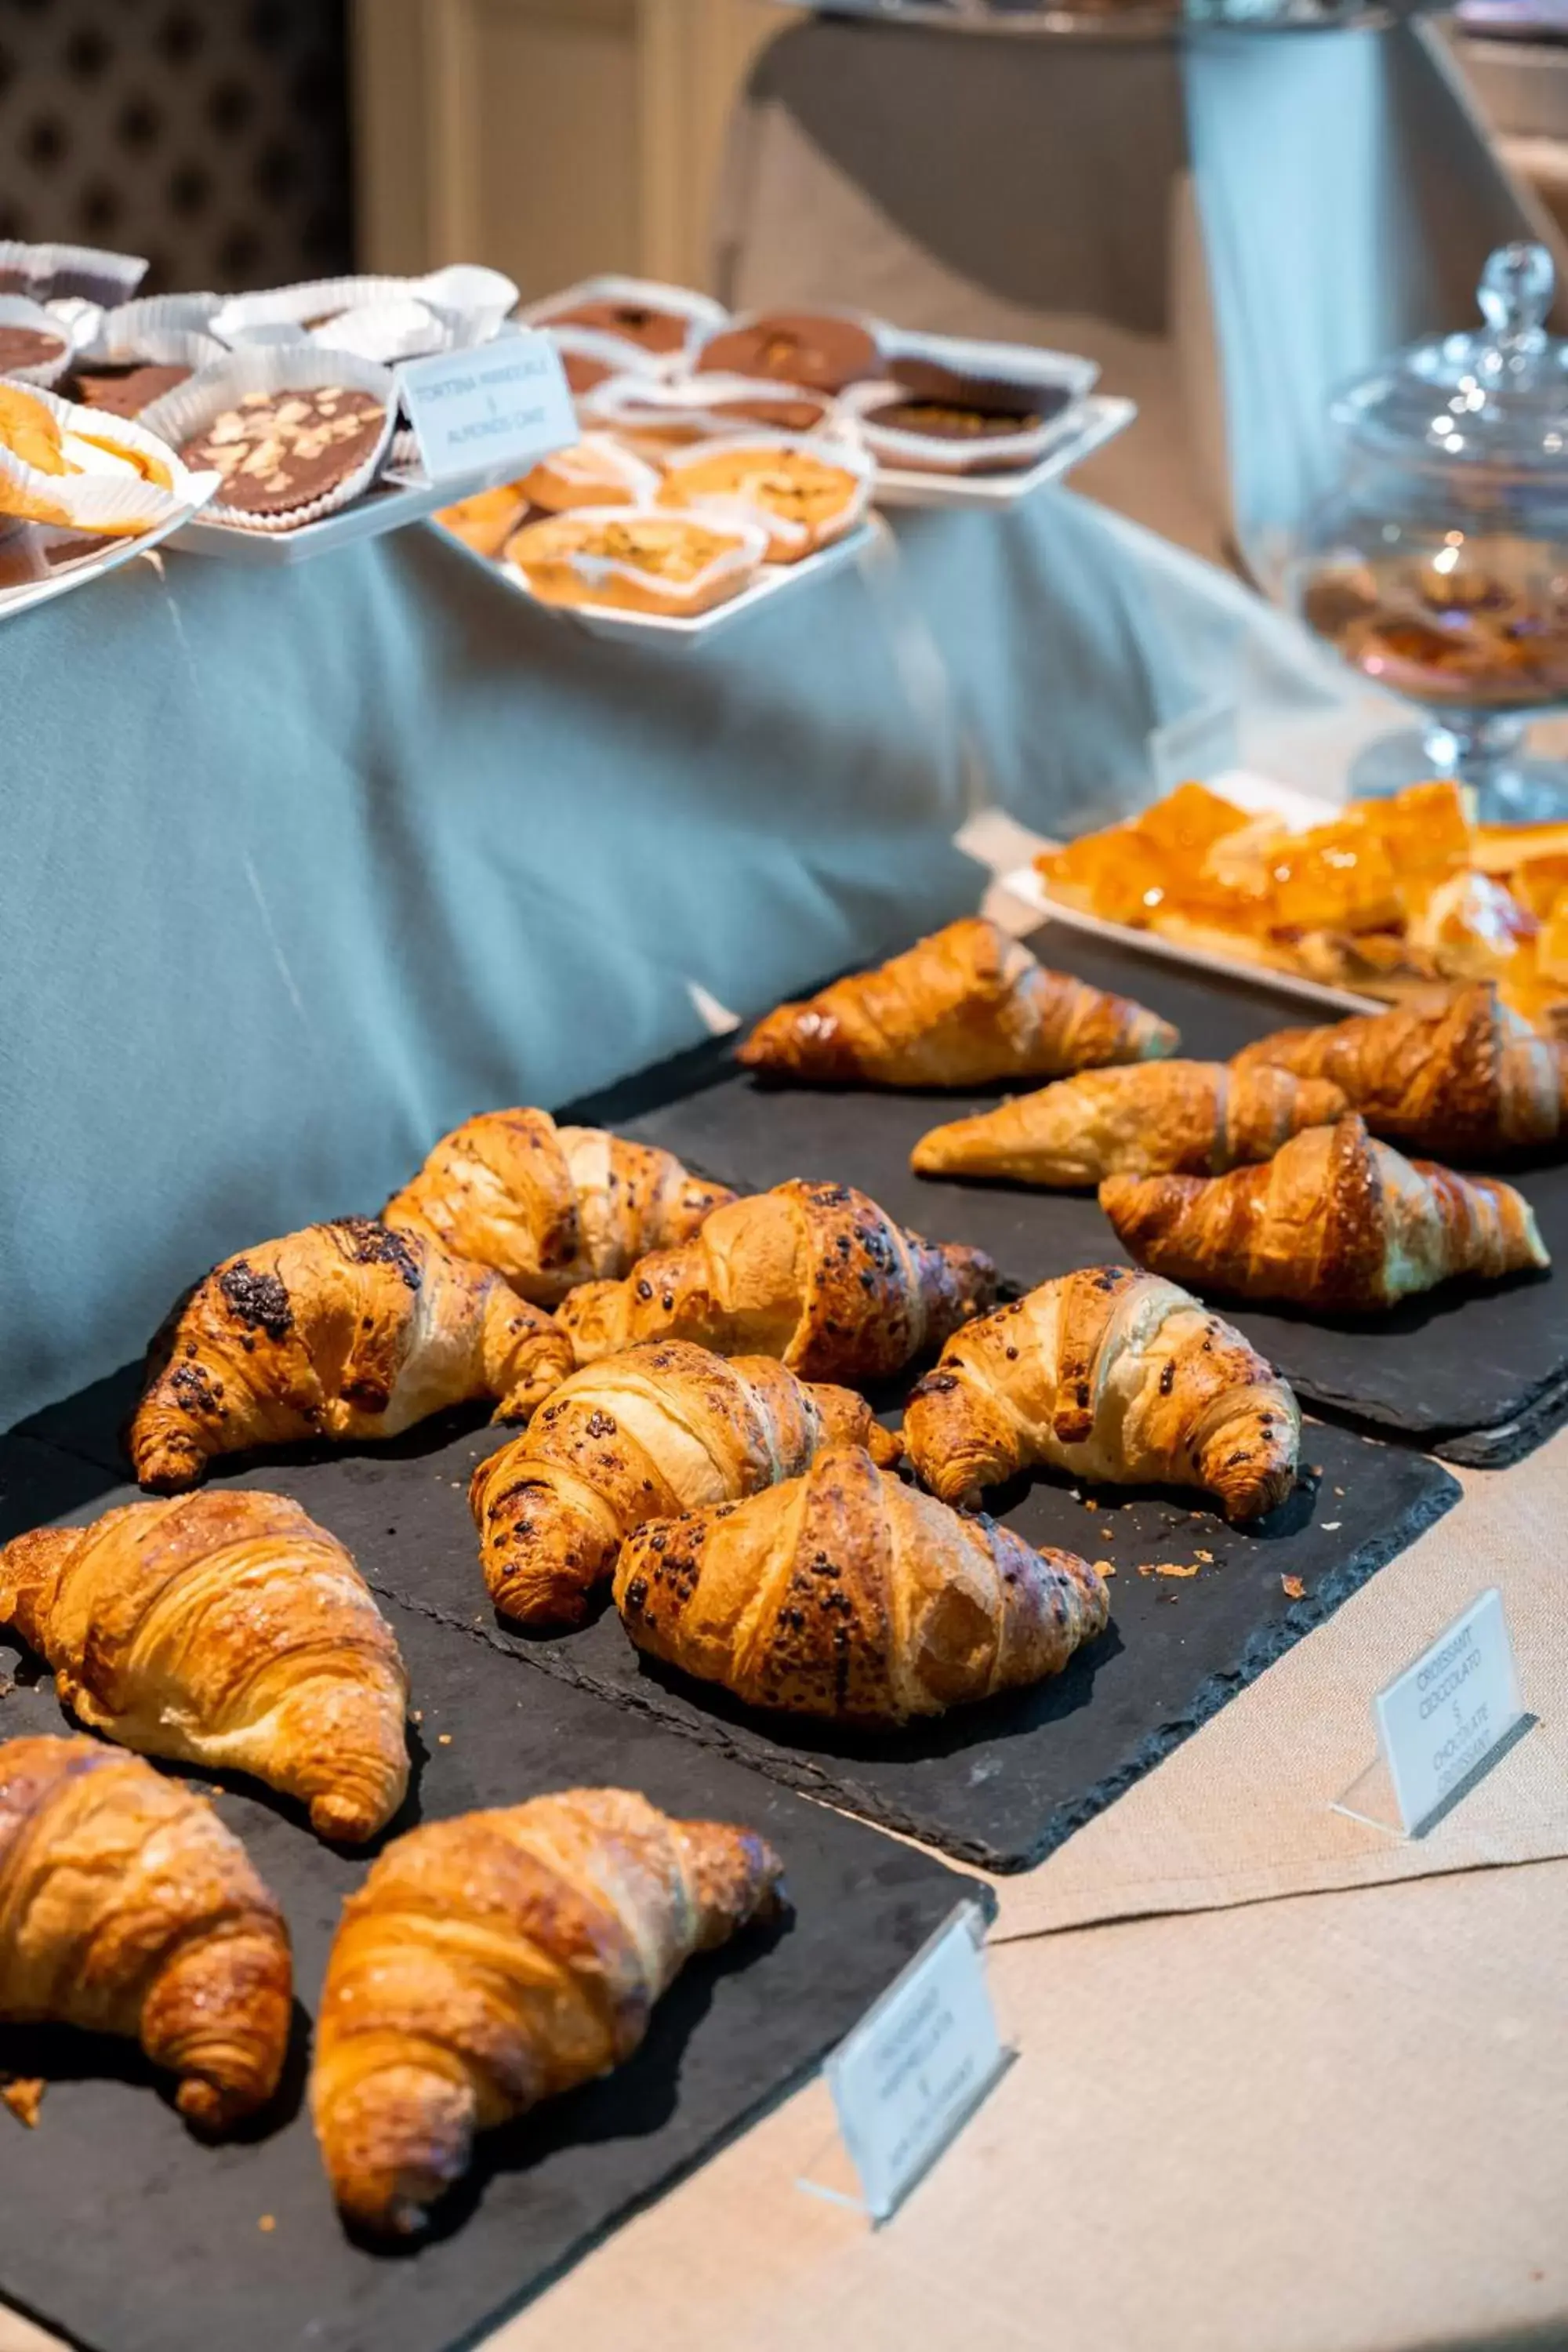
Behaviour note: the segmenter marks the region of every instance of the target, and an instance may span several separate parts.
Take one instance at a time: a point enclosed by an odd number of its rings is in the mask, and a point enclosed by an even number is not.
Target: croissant
[[[415,1179],[386,1204],[382,1222],[399,1230],[421,1233],[450,1251],[494,1268],[521,1297],[551,1308],[581,1281],[622,1276],[646,1251],[681,1243],[696,1232],[710,1211],[734,1198],[732,1192],[693,1177],[672,1154],[591,1128],[560,1127],[542,1110],[522,1108],[494,1112],[468,1121],[437,1144]]]
[[[954,1244],[931,1244],[897,1224],[873,1202],[849,1186],[795,1180],[717,1210],[687,1244],[648,1255],[619,1284],[584,1285],[563,1302],[559,1319],[584,1364],[648,1338],[679,1337],[728,1354],[768,1355],[781,1360],[804,1380],[859,1382],[892,1375],[989,1304],[994,1294],[995,1268],[983,1252]]]
[[[191,2124],[208,2131],[226,2127],[265,2105],[277,2086],[288,2042],[292,1995],[290,1948],[284,1918],[243,1848],[205,1799],[135,1757],[80,1738],[21,1738],[0,1745],[0,2018],[14,2023],[57,2022],[137,2040],[151,2063],[181,2077],[175,2105]]]
[[[440,2196],[469,2168],[474,2137],[623,2063],[643,2040],[652,2007],[692,1954],[718,1948],[747,1923],[778,1909],[781,1864],[770,1847],[746,1829],[668,1819],[637,1793],[612,1789],[574,1790],[422,1826],[391,1843],[345,1905],[329,1957],[317,2032],[310,2104],[323,2158],[339,2207],[360,2229],[394,2235],[416,2232]]]
[[[233,1488],[116,1508],[85,1528],[39,1529],[0,1549],[0,1620],[53,1667],[58,1695],[85,1724],[142,1753],[247,1771],[309,1805],[312,1825],[322,1836],[360,1841],[376,1833],[400,1806],[409,1778],[405,1730],[408,1683],[395,1638],[344,1548],[287,1496]]]
[[[879,1427],[867,1402],[845,1388],[804,1384],[774,1359],[725,1359],[685,1341],[667,1339],[600,1360],[564,1381],[526,1432],[478,1466],[469,1487],[487,1587],[498,1609],[530,1625],[581,1622],[595,1586],[607,1575],[625,1538],[647,1521],[744,1496],[803,1472],[823,1446],[843,1443],[867,1445],[889,1462],[898,1457],[899,1442]]]
[[[894,1726],[1058,1674],[1077,1648],[1103,1631],[1110,1612],[1106,1584],[1086,1561],[1061,1551],[1037,1552],[988,1517],[964,1517],[879,1469],[862,1448],[829,1448],[803,1476],[750,1498],[639,1529],[623,1546],[614,1582],[616,1603],[637,1647],[759,1707],[831,1717],[847,1724]]]
[[[1112,1173],[1214,1172],[1269,1157],[1291,1134],[1339,1118],[1347,1105],[1337,1086],[1261,1065],[1234,1072],[1224,1064],[1173,1060],[1085,1072],[976,1116],[937,1127],[920,1139],[910,1158],[916,1173],[979,1176],[1056,1188],[1091,1186]]]
[[[1142,1263],[1173,1280],[1258,1300],[1282,1300],[1326,1312],[1391,1307],[1401,1298],[1464,1275],[1493,1279],[1550,1263],[1529,1203],[1500,1180],[1468,1180],[1428,1162],[1412,1161],[1369,1136],[1363,1120],[1354,1114],[1294,1138],[1268,1164],[1215,1178],[1115,1176],[1100,1187],[1100,1201],[1124,1246]]]
[[[1286,1497],[1294,1483],[1301,1423],[1294,1394],[1239,1335],[1173,1283],[1121,1267],[1100,1267],[1059,1276],[973,1325],[948,1343],[935,1370],[916,1387],[906,1412],[903,1443],[921,1479],[947,1503],[961,1503],[1030,1467],[1046,1465],[1093,1483],[1171,1485],[1209,1490],[1234,1521],[1267,1513]]]
[[[171,1492],[199,1483],[211,1458],[252,1447],[321,1438],[339,1440],[392,1437],[434,1412],[480,1398],[499,1398],[498,1418],[523,1418],[573,1366],[570,1344],[547,1318],[518,1297],[489,1270],[453,1256],[421,1235],[399,1234],[368,1219],[349,1218],[312,1226],[223,1262],[178,1303],[150,1349],[146,1383],[128,1434],[130,1457],[142,1486]]]
[[[1559,1143],[1568,1132],[1568,1047],[1538,1033],[1500,1001],[1489,982],[1458,989],[1450,996],[1317,1028],[1281,1031],[1244,1049],[1232,1066],[1244,1070],[1263,1063],[1337,1084],[1373,1132],[1405,1147],[1447,1160],[1475,1162]]]
[[[742,1065],[777,1076],[905,1087],[975,1086],[1010,1076],[1053,1077],[1089,1066],[1140,1061],[1170,1054],[1178,1041],[1175,1029],[1140,1005],[1042,966],[1027,948],[987,919],[973,917],[953,923],[879,968],[841,980],[804,1003],[785,1003],[763,1020],[739,1053]]]

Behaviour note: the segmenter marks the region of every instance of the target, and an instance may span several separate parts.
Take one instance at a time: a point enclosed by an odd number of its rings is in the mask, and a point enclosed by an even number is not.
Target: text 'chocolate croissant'
[[[395,1638],[345,1549],[288,1496],[233,1488],[117,1508],[85,1528],[39,1529],[0,1549],[0,1622],[11,1625],[54,1669],[58,1696],[85,1723],[140,1752],[247,1772],[309,1805],[312,1826],[325,1837],[363,1841],[383,1827],[401,1804],[409,1775],[405,1727],[408,1683]]]
[[[547,1317],[515,1296],[498,1276],[415,1234],[398,1234],[368,1219],[351,1218],[309,1227],[222,1262],[177,1305],[150,1350],[146,1383],[128,1434],[130,1457],[141,1485],[165,1492],[196,1485],[212,1458],[259,1445],[392,1437],[433,1412],[479,1399],[498,1399],[498,1418],[523,1419],[573,1366],[571,1345]]]
[[[523,1433],[478,1466],[469,1487],[487,1587],[498,1609],[522,1622],[538,1625],[580,1622],[595,1587],[609,1574],[623,1539],[644,1522],[742,1497],[800,1474],[826,1444],[847,1443],[872,1446],[887,1459],[896,1458],[899,1443],[878,1427],[868,1404],[847,1389],[802,1382],[777,1360],[761,1358],[727,1359],[681,1340],[661,1340],[600,1360],[564,1381]]]
[[[633,1791],[584,1789],[422,1826],[393,1843],[345,1905],[328,1960],[310,2084],[310,2110],[337,2204],[363,2231],[409,2235],[470,2165],[475,2137],[621,2063],[642,2042],[653,2006],[693,1954],[718,1948],[751,1920],[777,1910],[781,1864],[763,1840],[741,1827],[668,1819]]]
[[[696,1237],[679,1248],[651,1254],[621,1284],[584,1286],[563,1302],[559,1319],[584,1363],[647,1338],[679,1337],[726,1354],[770,1354],[806,1380],[855,1382],[892,1376],[990,1303],[995,1292],[995,1268],[982,1252],[957,1244],[931,1244],[899,1225],[868,1198],[847,1185],[790,1181],[766,1192],[743,1198],[712,1213]]]
[[[1095,1185],[1112,1173],[1150,1174],[1169,1171],[1211,1174],[1268,1157],[1299,1130],[1339,1118],[1347,1105],[1338,1087],[1266,1066],[1233,1071],[1226,1064],[1172,1060],[1085,1072],[981,1114],[938,1127],[917,1142],[910,1163],[916,1173],[983,1177],[1061,1189]]]
[[[1373,1133],[1410,1150],[1469,1165],[1560,1144],[1568,1134],[1568,1047],[1536,1032],[1485,983],[1465,987],[1440,998],[1319,1028],[1283,1030],[1247,1047],[1234,1059],[1238,1069],[1265,1063],[1337,1084]]]
[[[729,1190],[693,1177],[671,1153],[592,1128],[558,1126],[544,1111],[518,1108],[470,1118],[436,1146],[415,1178],[387,1203],[382,1222],[397,1229],[423,1233],[454,1253],[492,1267],[521,1297],[551,1308],[580,1282],[622,1276],[646,1252],[686,1241],[711,1210],[735,1197]]]
[[[1208,1490],[1235,1521],[1266,1513],[1282,1501],[1295,1484],[1300,1413],[1291,1391],[1239,1334],[1170,1281],[1121,1267],[1100,1267],[1060,1276],[968,1328],[948,1343],[935,1370],[917,1386],[905,1413],[905,1446],[921,1479],[946,1502],[960,1503],[1033,1466],[1050,1466],[1092,1483],[1168,1485]]]
[[[977,1085],[1011,1076],[1052,1077],[1094,1066],[1134,1062],[1172,1053],[1178,1040],[1174,1028],[1139,1004],[1042,966],[1029,950],[989,919],[972,918],[957,921],[878,969],[842,979],[806,1002],[784,1003],[759,1024],[738,1055],[746,1067],[795,1079],[911,1087]]]
[[[989,1518],[963,1517],[879,1468],[865,1451],[843,1446],[825,1452],[804,1476],[749,1499],[640,1528],[622,1548],[614,1589],[625,1626],[637,1647],[761,1708],[832,1717],[847,1724],[894,1726],[1059,1674],[1077,1648],[1104,1630],[1110,1610],[1106,1585],[1089,1563],[1063,1551],[1037,1552]]]
[[[1550,1263],[1528,1202],[1501,1180],[1467,1179],[1431,1163],[1411,1161],[1370,1136],[1359,1116],[1297,1137],[1268,1164],[1210,1180],[1194,1177],[1112,1178],[1100,1189],[1100,1202],[1122,1243],[1140,1262],[1173,1280],[1256,1300],[1280,1300],[1327,1312],[1377,1309],[1460,1276],[1492,1280]]]
[[[243,1848],[205,1798],[137,1758],[85,1738],[26,1738],[0,1745],[0,2020],[16,2023],[56,2022],[138,2041],[151,2063],[180,2077],[175,2105],[190,2123],[205,2130],[223,2130],[265,2105],[279,2083],[290,2022],[292,1975],[288,1927]]]

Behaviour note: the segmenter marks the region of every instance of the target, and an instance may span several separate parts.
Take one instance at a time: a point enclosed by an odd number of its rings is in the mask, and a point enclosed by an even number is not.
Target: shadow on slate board
[[[1068,1483],[1044,1479],[995,1494],[996,1513],[1026,1539],[1113,1563],[1111,1628],[1053,1682],[892,1736],[847,1736],[822,1724],[774,1722],[639,1656],[608,1607],[587,1628],[553,1637],[526,1636],[497,1619],[484,1589],[466,1489],[474,1465],[510,1436],[471,1415],[444,1417],[376,1450],[282,1454],[217,1473],[212,1481],[286,1491],[349,1546],[372,1587],[525,1662],[658,1720],[779,1780],[1000,1873],[1029,1867],[1108,1804],[1447,1508],[1460,1491],[1447,1471],[1418,1453],[1328,1424],[1309,1424],[1302,1454],[1308,1474],[1283,1508],[1253,1531],[1233,1530],[1193,1496],[1109,1489],[1080,1501]],[[100,1444],[109,1412],[89,1425],[89,1391],[79,1406],[78,1438]],[[1158,1564],[1196,1570],[1183,1579],[1139,1572]],[[115,1384],[103,1383],[96,1402],[119,1410]],[[91,1507],[134,1498],[121,1487]]]
[[[453,2193],[444,2231],[413,2253],[377,2254],[349,2242],[336,2220],[303,2103],[310,2029],[338,1906],[366,1871],[367,1856],[323,1847],[296,1807],[230,1775],[217,1801],[289,1916],[297,1961],[296,2034],[275,2129],[209,2147],[192,2138],[133,2044],[53,2029],[0,2028],[0,2070],[48,2079],[37,2129],[10,2141],[0,2207],[0,2295],[92,2352],[263,2352],[308,2344],[317,2352],[427,2352],[474,2342],[635,2210],[665,2189],[812,2072],[967,1892],[990,1907],[990,1892],[941,1864],[563,1681],[520,1670],[490,1643],[423,1612],[384,1601],[410,1670],[418,1724],[412,1799],[393,1829],[576,1783],[634,1785],[672,1812],[746,1821],[773,1841],[785,1861],[795,1915],[783,1931],[756,1931],[689,1966],[658,2008],[644,2048],[617,2073],[482,2139],[472,2181]],[[102,1477],[18,1441],[0,1442],[5,1534],[54,1496],[80,1514],[106,1499],[79,1490]],[[28,1685],[35,1665],[0,1640],[0,1738],[70,1729],[47,1680]]]
[[[1125,1261],[1125,1254],[1091,1193],[1060,1193],[915,1177],[908,1166],[912,1145],[929,1128],[986,1108],[1024,1086],[939,1095],[764,1086],[735,1069],[721,1048],[670,1066],[662,1101],[649,1075],[590,1104],[591,1114],[669,1149],[740,1189],[761,1189],[795,1174],[851,1181],[928,1237],[968,1243],[988,1250],[1005,1274],[1028,1286],[1086,1265]],[[1568,1416],[1568,1308],[1561,1269],[1568,1265],[1568,1163],[1517,1171],[1559,1271],[1481,1289],[1455,1285],[1403,1303],[1392,1315],[1332,1324],[1284,1308],[1215,1302],[1310,1402],[1363,1423],[1388,1427],[1462,1461],[1492,1467],[1521,1457]],[[1147,957],[1056,929],[1030,940],[1042,958],[1100,985],[1141,999],[1180,1026],[1183,1052],[1194,1058],[1223,1058],[1276,1028],[1312,1022],[1317,1009],[1254,983],[1173,970]]]

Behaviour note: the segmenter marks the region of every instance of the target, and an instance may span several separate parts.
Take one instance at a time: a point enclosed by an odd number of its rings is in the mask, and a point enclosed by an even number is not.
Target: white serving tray
[[[1267,986],[1281,993],[1341,1013],[1385,1013],[1388,1002],[1325,984],[1247,958],[1188,945],[1151,930],[1118,924],[1052,898],[1033,865],[1016,868],[1002,877],[1002,887],[1053,921],[1163,962]],[[1210,779],[1212,790],[1253,815],[1278,815],[1294,830],[1306,830],[1336,815],[1337,804],[1238,770]]]
[[[709,642],[721,629],[786,593],[819,582],[853,562],[875,542],[875,522],[865,522],[826,548],[795,563],[764,565],[752,585],[727,602],[694,616],[683,617],[612,608],[551,604],[537,597],[516,568],[475,558],[540,610],[604,638],[688,647]]]
[[[510,478],[516,467],[493,466],[434,484],[419,472],[389,467],[372,488],[345,508],[291,531],[254,531],[197,518],[180,530],[171,543],[177,551],[240,564],[270,567],[293,564],[424,520],[439,509]]]
[[[873,489],[873,503],[888,509],[999,509],[1013,506],[1047,484],[1063,477],[1127,429],[1138,415],[1136,404],[1128,398],[1097,394],[1087,397],[1064,417],[1059,436],[1037,464],[1022,471],[979,475],[943,475],[878,466]]]
[[[188,517],[182,512],[142,533],[110,541],[39,524],[24,525],[20,532],[0,539],[0,619],[11,617],[102,577],[161,546],[174,533],[188,526]],[[16,567],[15,554],[24,535],[34,544],[58,545],[61,551],[60,560],[45,577],[5,582]],[[76,541],[81,551],[72,556],[68,547]]]

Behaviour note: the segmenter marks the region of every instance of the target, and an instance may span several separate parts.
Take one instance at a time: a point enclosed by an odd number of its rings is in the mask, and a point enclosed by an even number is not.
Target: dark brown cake
[[[258,515],[282,514],[308,505],[330,492],[364,463],[381,438],[385,418],[384,405],[366,392],[337,386],[247,394],[180,448],[183,461],[195,470],[216,468],[223,477],[218,503]]]

